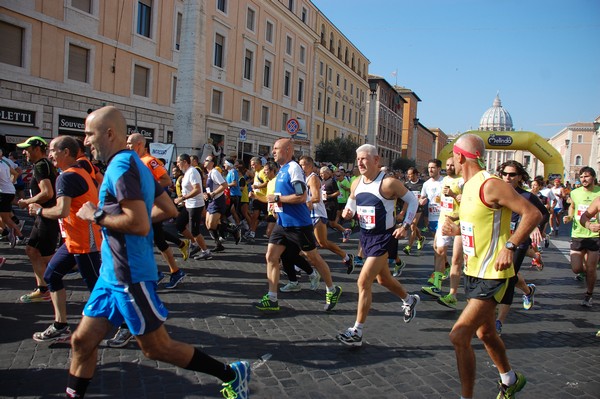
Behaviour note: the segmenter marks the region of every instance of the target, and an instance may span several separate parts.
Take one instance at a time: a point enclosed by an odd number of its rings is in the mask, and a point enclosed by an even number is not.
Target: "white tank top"
[[[311,218],[323,217],[327,219],[327,212],[323,201],[321,195],[320,190],[317,194],[320,199],[319,203],[313,203],[313,208],[310,213]],[[310,190],[310,185],[309,187],[307,183],[307,202],[311,201],[313,197]],[[314,175],[316,179],[320,179],[316,173],[312,172],[306,180],[308,184],[308,182]],[[320,188],[320,183],[319,186]]]

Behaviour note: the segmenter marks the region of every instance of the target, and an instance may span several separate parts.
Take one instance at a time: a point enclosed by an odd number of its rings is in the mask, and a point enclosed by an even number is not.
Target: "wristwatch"
[[[400,228],[404,227],[405,230],[409,230],[410,228],[410,224],[408,223],[403,223],[397,226]]]
[[[42,210],[43,208],[41,207],[39,208],[38,208],[36,212],[36,216],[41,216],[42,214]]]
[[[93,217],[96,224],[99,224],[102,219],[106,216],[106,212],[103,209],[99,209],[94,212]]]
[[[279,202],[280,198],[280,197],[279,195],[275,195],[274,198],[274,202],[277,202],[275,203]]]
[[[507,241],[505,245],[505,248],[509,250],[514,251],[517,249],[517,246],[513,243],[509,241]]]

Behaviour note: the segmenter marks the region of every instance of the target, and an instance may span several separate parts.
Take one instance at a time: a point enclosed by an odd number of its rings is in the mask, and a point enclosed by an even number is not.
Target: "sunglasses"
[[[518,173],[512,172],[500,172],[501,176],[505,176],[514,177],[518,176]]]
[[[205,159],[204,162],[212,162],[212,159]]]

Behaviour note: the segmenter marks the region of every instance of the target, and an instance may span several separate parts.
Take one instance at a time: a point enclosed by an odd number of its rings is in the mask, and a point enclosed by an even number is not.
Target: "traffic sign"
[[[286,123],[286,130],[290,135],[294,135],[298,132],[300,128],[300,124],[298,120],[294,118],[290,118]]]
[[[245,142],[247,138],[247,133],[246,129],[241,129],[240,132],[239,141],[241,142]]]

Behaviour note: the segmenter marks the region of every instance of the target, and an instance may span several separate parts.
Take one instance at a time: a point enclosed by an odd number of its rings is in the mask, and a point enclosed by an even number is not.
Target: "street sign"
[[[289,134],[293,136],[294,135],[298,132],[300,128],[300,124],[298,120],[294,118],[290,118],[286,123],[286,130]]]
[[[239,141],[241,142],[245,142],[247,138],[247,133],[246,129],[241,129],[240,132]]]

